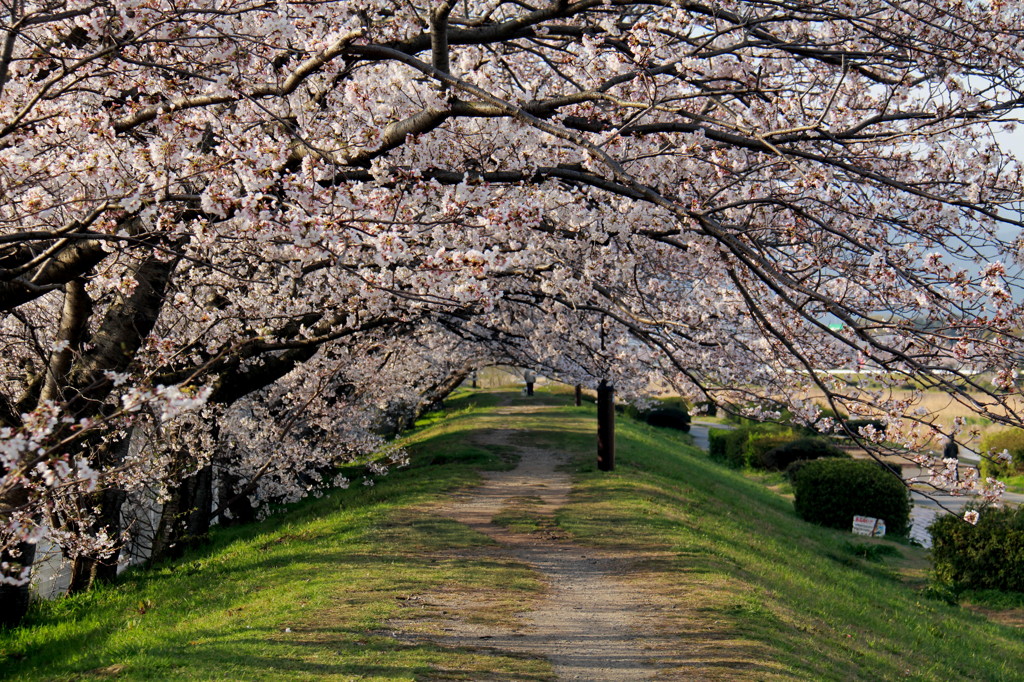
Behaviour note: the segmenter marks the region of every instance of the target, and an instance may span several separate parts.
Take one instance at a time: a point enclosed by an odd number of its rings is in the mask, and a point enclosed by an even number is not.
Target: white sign
[[[938,515],[938,511],[933,509],[914,507],[910,513],[911,525],[909,535],[910,539],[927,549],[932,548],[932,537],[928,529]]]
[[[852,533],[874,537],[884,537],[885,533],[885,525],[884,520],[863,516],[854,516],[853,519]]]

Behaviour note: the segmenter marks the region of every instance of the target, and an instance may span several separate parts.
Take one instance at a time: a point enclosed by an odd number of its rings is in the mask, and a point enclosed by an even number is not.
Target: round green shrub
[[[649,424],[656,427],[669,428],[687,432],[690,430],[690,416],[684,408],[674,407],[666,407],[662,408],[656,408],[642,413],[644,420]]]
[[[744,466],[743,446],[746,440],[747,435],[744,429],[712,429],[708,431],[709,444],[708,453],[710,459],[730,467],[738,469]]]
[[[670,428],[686,432],[690,429],[691,418],[685,406],[679,400],[673,400],[668,403],[647,409],[639,409],[634,404],[616,405],[616,410],[629,417],[649,424],[653,426],[664,428]]]
[[[784,443],[765,452],[761,456],[761,467],[768,470],[783,471],[793,463],[799,460],[813,460],[828,457],[843,457],[847,455],[826,440],[819,438],[806,437]]]
[[[1009,508],[986,508],[981,510],[977,524],[972,525],[955,515],[944,515],[937,519],[930,528],[933,541],[931,556],[937,580],[958,590],[967,589],[989,589],[1024,592],[1024,507]]]
[[[1024,473],[1024,429],[1013,428],[987,433],[982,439],[980,448],[982,455],[980,469],[981,477],[997,477],[1017,475]],[[993,461],[984,455],[991,449],[997,453],[1006,449],[1012,457],[1011,462],[1001,462]]]
[[[773,448],[793,440],[797,437],[791,429],[774,424],[763,424],[756,423],[744,425],[734,429],[709,429],[709,455],[711,459],[725,464],[733,468],[741,468],[745,467],[760,468],[761,454]]]
[[[828,417],[836,421],[844,421],[849,419],[849,415],[841,411],[839,412],[820,403],[816,403],[816,405],[819,409],[819,419]]]
[[[883,519],[890,534],[901,535],[907,533],[910,509],[909,492],[902,481],[892,472],[873,461],[833,458],[825,458],[812,461],[803,466],[795,478],[794,486],[795,498],[794,506],[798,515],[805,520],[832,528],[850,529],[855,514]]]
[[[785,476],[791,483],[795,483],[796,478],[801,470],[809,463],[816,460],[796,460],[788,465],[784,471]]]
[[[767,454],[794,441],[797,436],[792,431],[783,431],[781,432],[750,432],[744,447],[744,462],[749,468],[775,470],[775,467],[767,465]]]

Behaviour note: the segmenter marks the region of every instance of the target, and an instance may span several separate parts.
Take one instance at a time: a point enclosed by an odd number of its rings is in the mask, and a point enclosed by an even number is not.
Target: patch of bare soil
[[[1024,608],[995,609],[967,603],[963,606],[968,609],[984,616],[993,622],[1002,625],[1018,628],[1024,628]]]
[[[646,575],[644,566],[659,562],[659,557],[611,552],[578,546],[564,540],[551,521],[556,510],[567,502],[572,480],[561,468],[566,459],[555,453],[516,444],[516,431],[491,431],[476,437],[482,445],[515,446],[522,457],[516,470],[487,473],[484,485],[466,492],[434,512],[464,523],[498,541],[493,549],[485,550],[496,559],[523,562],[538,571],[548,588],[543,595],[508,608],[508,601],[489,594],[469,594],[447,591],[417,596],[404,620],[389,624],[398,637],[411,642],[427,640],[448,647],[497,649],[506,654],[547,657],[558,679],[621,682],[655,679],[740,679],[734,675],[751,664],[736,648],[716,639],[723,634],[693,622],[660,590],[657,581]],[[531,532],[514,532],[515,524],[496,525],[494,518],[516,518],[521,512],[535,522]],[[684,622],[692,628],[681,638],[679,628]],[[493,679],[503,679],[499,670]],[[523,408],[506,407],[511,412]]]

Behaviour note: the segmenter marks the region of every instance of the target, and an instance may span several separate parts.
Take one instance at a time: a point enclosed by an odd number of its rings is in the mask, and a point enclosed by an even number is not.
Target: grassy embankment
[[[520,442],[578,454],[574,499],[558,515],[557,524],[578,542],[629,549],[644,557],[636,572],[679,606],[665,611],[661,630],[678,637],[677,658],[727,679],[965,679],[1023,680],[1024,633],[926,597],[905,571],[921,564],[922,551],[810,526],[794,517],[791,503],[741,474],[720,468],[689,447],[683,437],[620,419],[617,472],[601,475],[593,465],[592,405],[574,409],[563,396],[543,395],[534,400],[551,408],[526,415],[496,416],[483,407],[432,420],[408,438],[415,464],[369,487],[340,491],[254,527],[217,531],[213,544],[175,564],[134,573],[112,588],[40,606],[22,631],[0,634],[0,671],[12,679],[363,679],[478,679],[499,670],[507,680],[550,679],[550,668],[543,660],[401,642],[388,634],[387,619],[407,617],[406,598],[432,590],[486,590],[513,605],[535,596],[541,587],[530,570],[474,552],[491,541],[430,513],[430,502],[474,480],[473,466],[503,468],[510,454],[474,446],[469,434],[479,428],[525,428]],[[531,530],[528,508],[510,526]],[[471,396],[478,405],[494,404],[493,393]]]

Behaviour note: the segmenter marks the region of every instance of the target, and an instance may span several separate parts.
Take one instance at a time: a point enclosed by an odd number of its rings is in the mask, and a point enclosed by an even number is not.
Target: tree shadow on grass
[[[229,675],[231,679],[248,679],[247,669],[265,671],[251,678],[274,679],[273,670],[295,670],[308,676],[362,674],[383,674],[390,667],[361,662],[371,651],[408,650],[408,646],[378,637],[372,647],[366,644],[365,629],[398,608],[396,599],[421,592],[431,579],[443,576],[472,584],[513,568],[509,562],[481,557],[459,560],[434,556],[406,557],[383,551],[322,551],[309,554],[297,541],[293,547],[281,545],[248,560],[234,560],[230,567],[200,563],[189,576],[190,589],[180,583],[181,572],[150,574],[117,587],[132,598],[81,616],[96,622],[96,626],[51,631],[44,642],[20,647],[18,653],[3,660],[3,676],[21,674],[38,680],[88,672],[118,666],[119,676],[160,678],[165,665],[172,672],[176,664],[187,658],[187,669],[180,675],[190,679],[223,678],[224,665],[243,672]],[[312,599],[316,589],[334,590],[331,610],[340,610],[338,621],[351,623],[351,628],[301,624],[318,616],[294,610],[277,626],[267,626],[267,615],[260,612],[259,600]],[[352,658],[354,662],[326,662],[297,655],[260,653],[285,646],[300,629],[338,635],[320,644],[324,653]],[[453,544],[465,547],[477,546],[473,531],[460,532],[456,524],[438,523],[426,518],[419,524],[421,532],[450,531]],[[329,576],[327,581],[296,590],[301,575]],[[409,669],[396,668],[393,673],[407,678],[422,665],[412,662]],[[127,629],[135,629],[139,637],[117,639]],[[209,620],[222,623],[216,627],[192,626]],[[259,585],[252,585],[251,577],[260,576]],[[46,651],[48,660],[41,660],[41,651]],[[518,679],[546,679],[542,676]],[[264,638],[253,638],[260,631]]]
[[[354,679],[373,678],[402,680],[451,679],[452,672],[464,679],[550,681],[543,662],[517,657],[487,654],[468,648],[453,649],[429,644],[405,644],[394,639],[341,628],[298,626],[287,631],[239,631],[203,630],[194,632],[191,641],[159,645],[147,650],[144,664],[128,662],[119,665],[118,679],[218,679],[263,680]],[[103,666],[82,671],[84,677],[106,677]]]

